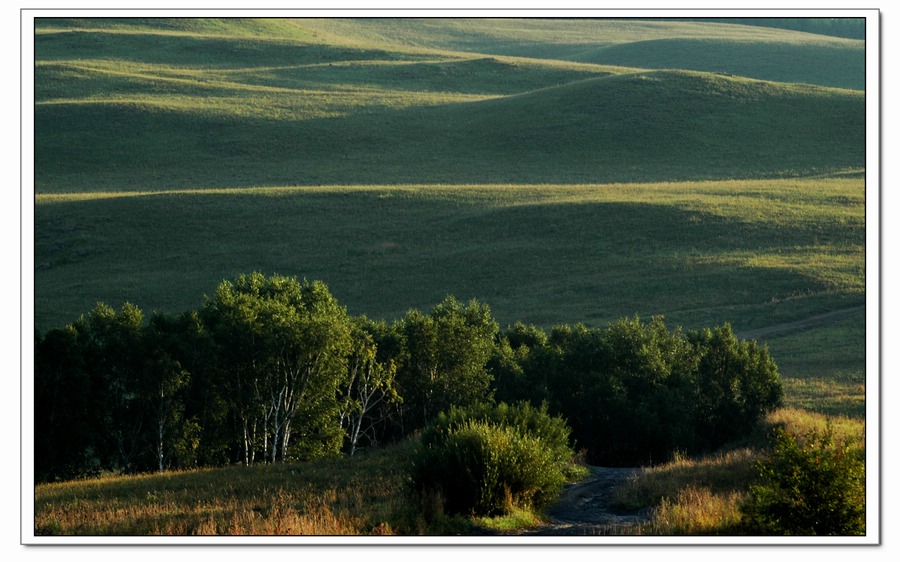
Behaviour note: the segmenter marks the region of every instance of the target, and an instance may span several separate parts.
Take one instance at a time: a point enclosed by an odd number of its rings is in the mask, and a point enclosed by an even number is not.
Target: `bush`
[[[565,481],[565,471],[572,459],[572,451],[564,444],[569,432],[561,419],[549,417],[545,408],[535,409],[523,404],[518,406],[478,407],[471,410],[454,410],[442,416],[424,432],[420,447],[412,460],[411,481],[414,488],[420,495],[436,495],[442,497],[444,509],[451,514],[489,516],[507,513],[514,507],[540,508],[556,498]]]
[[[824,432],[811,431],[801,439],[796,439],[781,428],[776,429],[774,436],[774,448],[769,457],[757,465],[762,484],[752,486],[749,500],[742,508],[744,521],[751,533],[770,535],[865,535],[865,466],[859,452],[853,450],[850,442],[835,442],[830,423]]]
[[[504,404],[478,404],[465,408],[452,407],[449,411],[440,413],[433,423],[424,431],[422,439],[424,445],[430,445],[440,440],[442,435],[471,421],[477,421],[492,425],[511,428],[519,434],[531,436],[541,440],[544,447],[550,451],[555,462],[566,464],[571,460],[573,452],[569,445],[570,429],[563,418],[549,415],[546,403],[537,408],[526,402],[520,402],[513,405]]]

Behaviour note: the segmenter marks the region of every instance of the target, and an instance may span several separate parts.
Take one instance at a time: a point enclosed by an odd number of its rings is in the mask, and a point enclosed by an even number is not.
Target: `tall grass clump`
[[[482,406],[467,410],[457,409],[442,415],[423,432],[420,446],[411,463],[411,485],[421,497],[438,498],[443,510],[449,514],[488,516],[507,514],[521,508],[540,509],[556,498],[566,480],[567,470],[574,456],[567,443],[568,431],[562,419],[549,417],[546,408],[536,409],[526,404],[511,406],[502,404],[496,407]]]

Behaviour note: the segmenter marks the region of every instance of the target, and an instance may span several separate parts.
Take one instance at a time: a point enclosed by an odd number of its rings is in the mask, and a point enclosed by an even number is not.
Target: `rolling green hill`
[[[323,281],[349,314],[393,321],[413,309],[427,311],[448,295],[485,302],[501,327],[520,321],[544,328],[580,323],[597,328],[624,317],[664,315],[668,327],[701,328],[730,323],[740,338],[758,339],[770,350],[784,381],[785,406],[846,418],[837,423],[864,432],[867,394],[866,333],[866,111],[864,42],[755,24],[753,20],[449,19],[38,18],[35,29],[34,322],[40,333],[73,321],[102,301],[116,308],[131,301],[146,313],[197,310],[222,280],[254,271]],[[35,486],[36,534],[401,534],[466,532],[466,528],[433,517],[431,505],[409,505],[403,489],[412,442],[339,459],[89,480]],[[734,493],[728,510],[688,500],[726,474],[743,491],[749,477],[730,454],[654,467],[678,480],[663,502],[682,519],[720,520],[716,532],[738,511]],[[781,18],[770,25],[857,35],[861,26],[822,21],[810,26]],[[787,409],[766,422],[798,427],[797,410]]]
[[[366,35],[341,44],[338,39],[368,23],[342,22],[163,22],[154,31],[149,20],[130,22],[104,21],[100,28],[78,20],[65,27],[41,26],[36,49],[36,189],[40,192],[302,185],[412,183],[582,183],[794,176],[863,167],[864,99],[861,92],[688,71],[645,71],[637,68],[411,49],[408,45],[393,48]],[[779,42],[726,42],[729,48],[704,64],[734,74],[747,60],[764,61],[756,47],[835,51],[844,39],[821,44],[786,43],[778,31]],[[651,53],[668,52],[693,59],[688,49],[648,48],[648,42],[624,42],[636,31],[616,29],[616,45],[594,48],[651,63]],[[834,67],[801,63],[782,51],[771,74],[807,82],[803,69]],[[419,34],[436,23],[402,24]],[[678,24],[671,29],[683,35],[700,24]],[[386,34],[393,29],[380,20],[372,26]]]
[[[197,92],[177,93],[185,85],[177,82],[164,94],[123,94],[117,99],[48,100],[37,107],[37,191],[71,191],[295,185],[399,183],[589,183],[795,176],[860,168],[864,160],[864,97],[860,92],[766,82],[701,73],[662,71],[623,74],[577,81],[512,96],[488,98],[474,94],[307,90],[217,84],[207,88],[211,100]],[[472,61],[467,67],[495,64]]]
[[[678,38],[638,41],[598,48],[578,55],[575,60],[601,64],[660,69],[685,69],[732,74],[760,79],[783,82],[796,82],[860,90],[865,88],[864,47],[860,41],[801,42],[719,39],[689,39]]]
[[[863,42],[772,28],[693,21],[586,20],[182,19],[39,19],[35,31],[35,306],[39,329],[68,322],[100,300],[174,312],[194,307],[224,278],[255,270],[322,279],[353,313],[394,319],[411,307],[428,308],[448,294],[487,301],[501,322],[602,324],[619,316],[664,314],[673,322],[698,327],[727,321],[746,331],[864,302],[865,112]],[[861,351],[839,361],[853,377],[865,362]],[[793,362],[806,376],[835,360]],[[784,350],[816,348],[812,338],[781,342]]]
[[[325,281],[352,313],[393,320],[410,308],[428,308],[448,294],[487,301],[503,324],[520,320],[545,326],[575,321],[599,325],[626,315],[666,314],[676,322],[698,327],[729,321],[742,330],[799,318],[819,309],[860,304],[864,290],[864,199],[861,179],[803,179],[718,182],[565,186],[382,186],[208,190],[144,193],[107,193],[39,196],[36,238],[38,321],[43,325],[63,322],[89,310],[97,299],[116,304],[128,299],[145,309],[180,311],[198,306],[220,280],[247,270],[273,271]]]

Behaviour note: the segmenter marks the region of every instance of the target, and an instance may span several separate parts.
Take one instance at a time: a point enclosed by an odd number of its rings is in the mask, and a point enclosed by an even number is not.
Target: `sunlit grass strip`
[[[864,374],[859,373],[856,381],[848,380],[838,380],[822,378],[795,378],[787,377],[783,378],[785,391],[785,404],[789,407],[822,413],[827,415],[863,419],[866,413],[866,402]]]
[[[35,518],[35,534],[118,535],[356,535],[365,534],[364,526],[359,519],[346,512],[336,513],[332,508],[337,492],[329,490],[306,496],[280,491],[263,505],[256,500],[233,501],[225,498],[207,502],[185,503],[178,500],[134,502],[125,497],[122,501],[84,502],[59,506],[50,505]]]
[[[386,67],[420,66],[424,65],[473,62],[485,59],[483,54],[450,51],[443,54],[429,52],[432,58],[401,59],[393,60],[371,59],[359,59],[285,65],[270,65],[250,66],[239,68],[223,68],[203,66],[175,66],[117,59],[113,60],[97,59],[35,60],[36,68],[67,70],[75,69],[87,72],[118,74],[141,77],[146,76],[165,76],[191,78],[205,78],[219,76],[239,76],[243,74],[290,70],[342,68],[367,68],[378,69]],[[649,69],[548,59],[538,59],[523,57],[492,55],[490,59],[515,65],[543,69],[569,70],[601,74],[617,74],[639,72],[644,72]]]
[[[751,220],[772,220],[771,210],[786,205],[796,209],[798,200],[806,200],[806,204],[799,208],[806,212],[795,214],[819,220],[823,212],[827,215],[843,215],[853,220],[864,217],[864,182],[859,179],[817,179],[735,180],[633,183],[581,184],[429,184],[282,186],[263,186],[248,188],[220,188],[165,190],[138,190],[73,193],[38,194],[38,198],[52,198],[56,200],[81,200],[138,193],[145,194],[180,193],[185,194],[209,194],[290,195],[313,192],[323,193],[340,192],[382,192],[385,196],[408,195],[427,199],[448,200],[478,204],[489,202],[499,205],[540,204],[549,203],[621,202],[675,204],[724,216],[735,216]]]
[[[729,492],[716,494],[706,487],[687,485],[679,491],[675,499],[664,498],[658,507],[653,510],[653,519],[628,530],[628,534],[661,536],[706,535],[714,535],[731,534],[731,530],[739,525],[741,520],[740,506],[748,494],[741,492]]]
[[[218,95],[205,97],[194,94],[166,94],[106,95],[95,97],[39,101],[37,105],[111,105],[130,106],[151,111],[179,111],[195,117],[199,115],[220,115],[226,117],[250,117],[291,121],[297,120],[339,117],[358,111],[370,112],[380,109],[400,109],[421,106],[461,103],[490,99],[497,96],[468,94],[421,92],[410,92],[357,88],[345,90],[303,90],[269,91],[267,95],[244,88],[242,95]]]
[[[778,248],[748,252],[687,256],[687,260],[695,265],[734,265],[746,268],[791,271],[813,280],[834,291],[848,291],[864,293],[866,288],[863,256],[865,252],[864,246],[857,245],[843,246],[827,245],[829,246],[799,247],[786,249]]]
[[[680,491],[690,486],[698,486],[716,493],[730,493],[741,488],[754,474],[753,464],[758,454],[753,448],[741,448],[735,450],[694,458],[679,455],[672,461],[647,468],[637,477],[631,479],[613,492],[612,501],[619,506],[630,509],[659,505],[664,499],[670,502],[676,499]]]
[[[353,95],[366,97],[376,95],[425,99],[436,98],[444,101],[454,99],[469,100],[489,99],[497,96],[478,95],[459,93],[444,93],[392,91],[381,88],[346,85],[336,85],[326,89],[302,88],[292,88],[227,80],[219,75],[233,74],[235,72],[189,70],[185,71],[164,70],[153,67],[146,70],[132,70],[124,70],[122,66],[44,62],[36,66],[64,70],[74,70],[87,73],[128,79],[137,82],[156,85],[161,84],[171,84],[188,87],[196,91],[195,97],[200,101],[207,101],[202,95],[206,89],[212,92],[246,92],[254,95],[265,94],[288,94],[294,96],[320,96]],[[74,99],[56,99],[37,103],[76,103],[83,98]],[[123,99],[112,94],[104,98],[87,98],[91,100],[107,99],[116,100]],[[258,72],[266,69],[258,68],[241,69],[241,72]],[[147,94],[136,99],[154,96]]]

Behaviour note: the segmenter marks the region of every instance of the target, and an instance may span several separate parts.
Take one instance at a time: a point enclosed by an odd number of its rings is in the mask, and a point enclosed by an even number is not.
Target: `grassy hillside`
[[[323,279],[351,312],[392,319],[412,307],[428,308],[449,293],[490,303],[501,322],[602,324],[619,316],[665,314],[673,322],[695,327],[728,321],[744,331],[860,303],[864,295],[864,93],[858,90],[863,42],[777,29],[720,23],[652,20],[263,20],[183,19],[39,19],[36,28],[36,193],[35,301],[37,326],[45,329],[70,321],[100,300],[116,305],[127,299],[148,310],[180,311],[197,306],[220,280],[251,269]],[[786,344],[785,350],[821,347],[812,339]],[[842,85],[843,90],[801,83]],[[852,360],[860,373],[861,351]],[[797,366],[807,377],[815,367]]]
[[[795,38],[798,33],[758,28],[751,43],[747,26],[706,25],[712,39],[699,39],[699,23],[545,22],[477,21],[196,20],[42,21],[36,40],[36,188],[38,192],[301,185],[421,183],[591,183],[794,176],[863,166],[864,96],[861,92],[790,84],[812,80],[805,69],[839,69],[836,80],[820,80],[846,86],[853,60],[848,40]],[[598,51],[614,50],[613,62],[663,67],[669,63],[651,59],[663,52],[697,61],[701,68],[741,75],[743,60],[768,65],[784,84],[687,71],[646,72],[640,69],[437,50],[468,45],[471,34],[479,34],[495,54],[514,34],[551,44],[548,33],[572,27],[554,41],[574,41]],[[674,36],[679,48],[647,46],[647,37]],[[697,55],[689,44],[716,54],[717,60]],[[442,24],[445,35],[425,33]],[[778,51],[763,57],[759,46]],[[808,52],[802,58],[784,45]],[[705,48],[702,41],[725,41]]]
[[[413,505],[405,501],[403,473],[410,446],[406,445],[371,454],[342,459],[329,459],[301,465],[285,464],[196,470],[187,472],[104,478],[37,486],[35,493],[35,535],[332,535],[421,534]]]
[[[502,517],[486,519],[439,517],[433,507],[413,500],[405,493],[404,476],[412,442],[348,458],[319,460],[299,465],[293,463],[194,470],[175,473],[116,476],[40,485],[35,488],[35,535],[259,535],[461,535],[484,534],[484,528],[505,529],[513,535],[540,522],[533,517]],[[655,508],[649,521],[624,532],[634,535],[710,535],[733,534],[740,518],[738,505],[747,497],[747,483],[754,473],[754,463],[761,458],[765,429],[783,423],[791,433],[801,435],[813,428],[821,430],[826,425],[823,417],[792,409],[781,409],[768,416],[756,437],[739,448],[695,459],[679,457],[671,463],[656,465],[613,491],[612,500],[621,506]],[[864,428],[859,420],[839,419],[833,426],[840,439],[864,437]],[[856,445],[865,448],[864,439]]]
[[[776,41],[697,38],[693,39],[676,38],[639,41],[598,48],[579,54],[576,61],[635,67],[666,69],[685,69],[733,74],[760,79],[783,82],[796,82],[859,90],[865,90],[864,47],[861,41]]]
[[[37,106],[37,186],[39,191],[88,191],[98,189],[197,188],[266,185],[409,183],[584,183],[758,177],[832,172],[862,165],[864,156],[864,96],[851,91],[803,87],[684,72],[650,72],[589,79],[518,95],[483,101],[486,96],[429,92],[304,90],[216,84],[205,88],[212,99],[200,98],[196,86],[175,82],[166,94],[123,95],[114,99],[49,100]],[[175,93],[181,87],[189,87],[192,93]]]
[[[857,179],[800,180],[568,186],[339,187],[37,196],[36,248],[38,324],[58,324],[90,309],[98,298],[116,304],[127,298],[144,308],[177,311],[197,306],[221,279],[255,269],[324,280],[351,312],[396,319],[411,307],[428,308],[448,294],[486,301],[505,324],[520,320],[543,325],[579,321],[598,325],[626,314],[663,314],[693,326],[731,320],[739,330],[795,319],[818,309],[862,302],[864,287],[863,259],[864,229],[863,182]]]
[[[398,19],[39,19],[35,31],[35,323],[40,330],[61,326],[103,301],[115,307],[129,300],[147,312],[195,310],[222,280],[253,270],[322,280],[351,314],[393,320],[412,308],[427,310],[450,294],[487,303],[502,326],[510,323],[603,325],[624,316],[665,315],[668,325],[698,328],[729,322],[740,335],[787,323],[762,335],[785,379],[786,406],[848,417],[857,432],[865,415],[865,150],[864,42],[767,27],[682,20]],[[367,457],[239,471],[219,470],[41,486],[35,489],[38,533],[121,534],[360,534],[448,532],[423,522],[420,509],[401,500],[403,447]],[[836,321],[789,325],[831,311],[844,311]]]

